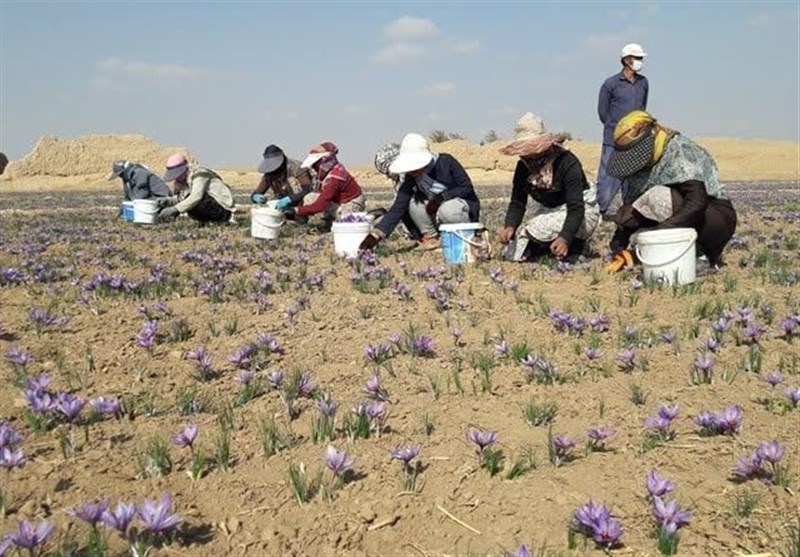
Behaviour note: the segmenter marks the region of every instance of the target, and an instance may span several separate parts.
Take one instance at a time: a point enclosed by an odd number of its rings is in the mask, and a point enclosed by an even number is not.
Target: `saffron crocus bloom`
[[[305,398],[310,398],[313,394],[315,390],[315,386],[313,382],[310,377],[303,373],[298,380],[297,389],[298,396]]]
[[[326,452],[325,462],[328,469],[336,476],[341,476],[353,467],[353,460],[349,458],[347,451],[338,451],[335,447],[328,445]]]
[[[118,418],[122,416],[122,406],[119,399],[100,396],[90,400],[89,403],[93,410],[99,415],[105,417],[113,417]]]
[[[776,441],[770,441],[772,442],[762,444],[757,447],[756,454],[760,459],[774,465],[781,461],[785,453],[785,447],[781,445]]]
[[[626,370],[632,370],[635,362],[635,351],[631,348],[619,352],[617,359],[621,367]]]
[[[592,539],[598,544],[609,548],[619,544],[624,531],[619,520],[613,517],[599,519],[592,533]]]
[[[675,340],[677,335],[674,331],[671,330],[667,331],[663,331],[660,335],[660,339],[662,343],[667,344],[672,344]]]
[[[422,447],[418,444],[416,445],[412,445],[392,451],[391,455],[392,459],[397,460],[403,464],[403,468],[407,470],[411,468],[411,461],[418,457]]]
[[[374,420],[383,418],[385,414],[385,404],[382,402],[371,402],[366,405],[364,411],[370,420]]]
[[[56,401],[56,410],[63,415],[67,422],[72,422],[76,421],[87,402],[70,393],[58,393]]]
[[[15,469],[23,467],[27,460],[23,452],[19,449],[13,449],[8,447],[0,448],[0,467],[9,471]]]
[[[137,512],[134,503],[129,503],[119,502],[114,510],[108,510],[104,512],[101,521],[103,525],[116,531],[125,536],[130,525]]]
[[[593,535],[595,529],[600,521],[607,520],[611,517],[609,509],[603,504],[598,504],[591,500],[589,502],[577,508],[574,514],[574,521],[577,529],[589,535]]]
[[[602,358],[602,353],[599,349],[592,347],[587,347],[584,349],[584,353],[588,360],[593,362]]]
[[[672,423],[672,420],[665,418],[658,414],[650,417],[645,420],[645,426],[649,429],[653,430],[661,434],[665,434],[668,433]]]
[[[706,347],[710,352],[715,353],[719,350],[720,342],[717,338],[713,337],[709,337],[706,342]]]
[[[665,404],[662,404],[658,411],[658,415],[666,420],[672,421],[676,418],[680,410],[680,406],[676,405],[671,407]]]
[[[72,509],[67,513],[84,521],[93,526],[97,525],[100,522],[110,503],[110,499],[106,498],[97,503],[86,503],[76,509]]]
[[[257,348],[253,343],[248,343],[235,351],[228,357],[228,361],[236,367],[241,369],[245,369],[249,367],[251,363],[251,358],[257,350]]]
[[[254,371],[248,370],[241,370],[239,374],[236,376],[235,380],[244,386],[248,385],[252,382],[256,375]]]
[[[790,388],[785,390],[784,393],[793,408],[797,408],[800,403],[800,387],[794,389]]]
[[[321,414],[327,418],[333,418],[338,410],[338,403],[332,400],[326,396],[317,400],[317,406]]]
[[[149,319],[138,333],[136,339],[138,345],[151,353],[156,344],[157,337],[158,321]]]
[[[275,388],[280,388],[282,384],[284,379],[284,375],[283,371],[277,370],[268,374],[267,379],[271,386]]]
[[[49,393],[42,391],[38,391],[27,389],[24,394],[31,410],[33,413],[42,415],[51,412],[55,407],[55,403]]]
[[[531,553],[527,545],[521,544],[516,552],[510,553],[506,553],[507,557],[531,557]]]
[[[552,440],[553,448],[557,456],[563,458],[570,456],[577,442],[565,436],[554,436]]]
[[[476,428],[471,428],[467,434],[467,438],[475,444],[477,445],[479,453],[483,453],[485,449],[495,443],[497,439],[497,433],[493,430],[483,431]]]
[[[494,345],[494,349],[495,355],[500,356],[498,357],[503,357],[507,356],[510,350],[510,347],[507,341],[503,340],[499,343]]]
[[[180,524],[183,520],[176,514],[172,514],[172,502],[169,495],[165,494],[159,502],[152,501],[147,498],[138,509],[138,515],[144,527],[144,529],[154,534],[162,534],[170,532]]]
[[[695,423],[706,433],[712,433],[716,432],[718,424],[717,416],[711,412],[707,411],[701,411],[694,419]]]
[[[388,393],[382,386],[379,375],[373,374],[367,381],[361,391],[378,400],[386,400],[388,397]]]
[[[193,449],[193,445],[198,435],[199,429],[197,425],[192,424],[183,427],[180,431],[173,435],[171,440],[173,445],[180,448],[186,448]]]
[[[722,411],[717,417],[717,428],[721,434],[735,434],[741,431],[743,417],[742,408],[738,405],[733,405],[722,410]]]
[[[34,550],[37,546],[42,545],[53,534],[55,527],[47,521],[42,521],[34,525],[26,520],[19,521],[17,532],[10,535],[10,539],[13,544],[19,548],[26,549],[30,551]]]
[[[712,358],[708,354],[704,354],[697,357],[694,362],[694,366],[696,370],[704,374],[707,374],[712,371],[714,363]]]
[[[656,469],[652,469],[646,479],[646,487],[651,498],[662,498],[669,493],[673,492],[675,488],[674,483],[660,475]]]
[[[773,371],[766,374],[763,379],[767,383],[774,388],[785,380],[784,376],[777,371]]]
[[[796,320],[790,317],[787,317],[779,323],[778,327],[789,340],[794,336],[800,333],[800,326]]]
[[[586,433],[586,435],[594,445],[601,445],[616,434],[616,430],[613,429],[613,428],[601,426],[589,429]]]
[[[5,356],[6,360],[13,364],[15,366],[22,367],[26,367],[35,361],[29,353],[17,347],[12,347],[6,352]]]
[[[767,332],[766,328],[757,324],[748,324],[744,331],[744,335],[750,342],[755,343],[759,343],[764,334]]]
[[[43,373],[32,377],[29,377],[26,382],[26,388],[32,391],[41,392],[46,391],[52,381],[52,377],[48,374]]]
[[[0,421],[0,448],[12,448],[22,442],[23,438],[22,436],[12,425],[5,421]]]
[[[421,335],[413,339],[412,344],[412,351],[414,355],[421,356],[434,356],[435,350],[433,339],[425,335]]]
[[[745,481],[763,476],[765,472],[762,466],[762,459],[755,453],[749,457],[739,457],[731,473],[738,480]]]
[[[681,510],[677,502],[673,501],[666,502],[662,499],[657,497],[653,499],[653,513],[659,524],[663,528],[668,525],[672,526],[672,532],[689,523],[693,513],[690,511]]]

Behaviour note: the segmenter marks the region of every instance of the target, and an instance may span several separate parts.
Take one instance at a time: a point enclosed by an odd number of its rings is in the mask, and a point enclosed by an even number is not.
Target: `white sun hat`
[[[301,169],[307,169],[313,167],[314,164],[320,160],[332,154],[328,152],[320,152],[318,153],[310,153],[304,160],[301,165]]]
[[[647,56],[646,52],[643,49],[639,44],[635,43],[631,43],[624,46],[621,51],[621,58],[631,56],[643,58]]]
[[[415,133],[409,133],[404,138],[401,144],[397,158],[391,164],[389,169],[392,174],[402,174],[421,169],[428,165],[433,158],[433,154],[430,149],[427,139],[422,135]]]

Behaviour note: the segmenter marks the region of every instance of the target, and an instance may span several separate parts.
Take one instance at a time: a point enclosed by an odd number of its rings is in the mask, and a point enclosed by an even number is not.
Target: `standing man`
[[[608,212],[612,201],[621,188],[624,196],[626,186],[624,182],[608,174],[607,169],[608,161],[614,151],[614,129],[618,121],[633,110],[647,110],[649,86],[647,78],[639,73],[643,68],[643,60],[647,55],[639,44],[626,44],[621,51],[622,71],[606,79],[599,91],[598,115],[604,126],[602,154],[597,179],[597,188],[598,206],[604,220],[610,220],[611,216]]]

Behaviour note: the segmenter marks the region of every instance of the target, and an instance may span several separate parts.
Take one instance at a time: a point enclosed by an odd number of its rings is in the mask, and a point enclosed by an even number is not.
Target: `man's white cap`
[[[639,57],[643,58],[647,56],[640,44],[632,43],[624,46],[621,51],[621,59],[630,56]]]

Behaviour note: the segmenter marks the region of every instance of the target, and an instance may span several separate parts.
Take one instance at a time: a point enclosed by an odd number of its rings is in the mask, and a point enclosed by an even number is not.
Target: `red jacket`
[[[345,168],[341,163],[337,163],[324,178],[321,186],[319,198],[311,204],[298,207],[296,213],[299,216],[307,216],[323,212],[328,208],[331,203],[342,205],[351,201],[362,195],[362,190],[354,178]]]

